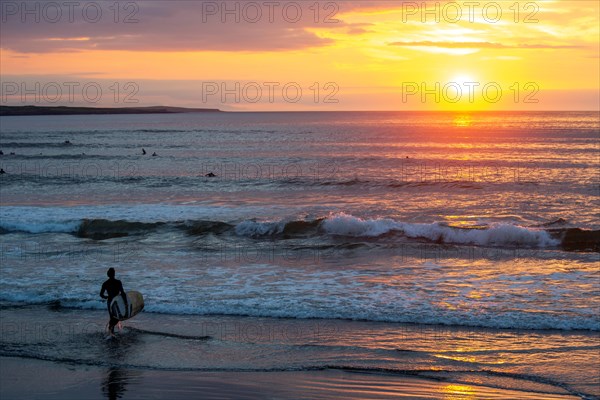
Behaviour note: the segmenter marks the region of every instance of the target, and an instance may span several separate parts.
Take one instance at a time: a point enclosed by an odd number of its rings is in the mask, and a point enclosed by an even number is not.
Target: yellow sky
[[[79,77],[86,80],[101,79],[139,82],[141,103],[153,103],[160,99],[172,105],[203,106],[194,102],[194,95],[183,98],[161,86],[160,93],[156,88],[161,82],[182,81],[202,81],[277,82],[281,83],[298,82],[305,90],[315,82],[322,86],[331,81],[340,89],[335,96],[339,103],[305,102],[290,104],[284,101],[231,104],[231,108],[248,110],[291,109],[547,109],[597,108],[599,84],[599,6],[597,1],[537,1],[535,8],[527,2],[500,1],[504,15],[496,22],[482,18],[482,8],[473,9],[474,23],[465,13],[457,23],[453,7],[439,13],[439,23],[430,13],[424,23],[419,10],[404,8],[397,2],[385,2],[377,7],[345,9],[342,3],[336,17],[348,26],[331,28],[325,24],[308,26],[303,30],[330,41],[327,45],[284,50],[226,51],[105,50],[87,49],[74,51],[22,52],[12,49],[7,39],[2,41],[1,70],[3,78],[30,75]],[[496,103],[484,100],[483,87],[488,88],[487,99],[494,98],[498,87],[502,90],[502,99]],[[455,103],[447,99],[456,99],[456,84],[463,90],[460,100]],[[422,97],[422,88],[434,91],[439,87],[438,94]],[[471,89],[475,97],[472,102],[467,97]],[[514,14],[515,2],[519,8],[519,16]],[[463,13],[470,9],[458,3]],[[538,99],[537,103],[525,102]]]

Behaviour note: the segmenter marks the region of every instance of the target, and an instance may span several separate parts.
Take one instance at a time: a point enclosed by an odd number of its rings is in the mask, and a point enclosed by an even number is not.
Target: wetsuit
[[[121,281],[113,278],[110,278],[104,282],[101,289],[100,294],[101,298],[107,299],[107,306],[110,317],[109,326],[110,333],[114,333],[114,328],[119,321],[115,318],[110,315],[110,305],[113,299],[120,294],[121,294],[124,300],[126,308],[127,310],[127,299]],[[107,295],[103,294],[106,290]]]

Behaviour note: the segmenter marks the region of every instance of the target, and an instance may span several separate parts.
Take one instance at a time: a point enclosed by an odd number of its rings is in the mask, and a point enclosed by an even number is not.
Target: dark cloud
[[[73,12],[66,6],[44,8],[47,2],[16,2],[4,2],[1,8],[0,47],[23,53],[91,50],[176,51],[269,51],[292,50],[330,45],[333,41],[311,32],[310,28],[342,29],[353,34],[364,33],[364,24],[347,24],[339,18],[342,11],[339,6],[327,7],[327,3],[320,3],[321,9],[316,13],[312,2],[273,2],[280,4],[267,7],[265,2],[148,1],[129,2],[136,6],[124,9],[128,2],[118,2],[121,8],[116,16],[113,2],[99,2],[79,1]],[[96,17],[99,6],[102,14],[97,22],[90,22]],[[300,5],[300,9],[283,6],[291,3]],[[249,3],[259,4],[261,8],[247,7]],[[30,7],[26,15],[21,7]],[[56,4],[66,4],[59,2],[50,2]],[[95,4],[87,9],[88,4]],[[35,8],[39,7],[36,16]]]

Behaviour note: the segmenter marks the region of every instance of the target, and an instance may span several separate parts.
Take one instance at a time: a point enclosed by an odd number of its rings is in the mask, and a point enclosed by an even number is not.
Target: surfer
[[[146,155],[147,153],[145,149],[143,147],[142,149],[142,155]]]
[[[107,272],[107,276],[110,278],[104,282],[101,288],[100,295],[103,299],[107,299],[107,302],[110,319],[109,322],[109,327],[110,335],[114,337],[114,327],[118,324],[119,320],[113,317],[110,313],[110,305],[113,299],[120,294],[124,301],[125,305],[125,309],[127,309],[127,298],[121,282],[120,280],[115,279],[115,269],[111,267]],[[103,294],[107,291],[107,295]]]

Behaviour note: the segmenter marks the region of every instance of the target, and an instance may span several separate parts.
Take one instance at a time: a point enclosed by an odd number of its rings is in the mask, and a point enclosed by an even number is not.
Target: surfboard
[[[117,296],[111,301],[110,308],[110,313],[112,317],[117,319],[120,321],[126,320],[133,317],[143,310],[144,306],[144,302],[143,297],[141,293],[136,291],[130,291],[126,293],[128,303],[126,308],[124,302],[124,301],[121,295]]]

